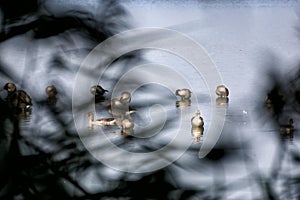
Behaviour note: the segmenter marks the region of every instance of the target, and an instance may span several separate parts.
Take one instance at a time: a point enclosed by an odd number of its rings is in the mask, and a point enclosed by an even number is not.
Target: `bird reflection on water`
[[[183,108],[191,106],[191,100],[189,99],[182,99],[178,101],[176,101],[176,107],[179,108]]]
[[[196,143],[199,143],[203,135],[204,129],[204,127],[202,126],[199,127],[198,125],[198,127],[192,126],[191,131],[191,133]]]
[[[228,106],[229,98],[227,97],[217,97],[216,100],[217,105],[222,106]]]

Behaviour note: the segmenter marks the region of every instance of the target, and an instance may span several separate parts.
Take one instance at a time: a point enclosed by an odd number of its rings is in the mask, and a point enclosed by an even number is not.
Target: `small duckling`
[[[229,96],[229,90],[223,85],[219,85],[216,89],[215,93],[216,91],[216,94],[220,97],[225,97]]]
[[[100,118],[95,120],[94,118],[94,114],[92,112],[88,112],[90,113],[87,113],[87,115],[89,118],[89,126],[97,125],[98,126],[111,126],[116,125],[116,120],[113,118]]]
[[[101,101],[104,100],[104,94],[109,91],[103,88],[99,85],[95,85],[90,88],[91,95],[92,93],[95,97],[96,102],[97,101]]]
[[[280,133],[283,134],[287,134],[285,135],[292,134],[294,130],[294,122],[292,118],[289,120],[289,124],[281,125],[280,126]]]
[[[192,127],[191,131],[192,135],[195,140],[196,143],[199,143],[202,136],[203,136],[204,128],[203,126],[198,126],[196,127]]]
[[[177,89],[175,93],[175,95],[179,96],[183,99],[189,99],[191,97],[191,93],[193,93],[188,89]]]
[[[196,116],[192,117],[191,120],[192,127],[200,127],[204,126],[204,122],[202,117],[200,116],[200,112],[198,109],[195,113]]]
[[[17,109],[18,112],[24,112],[24,110],[28,109],[32,106],[32,102],[30,96],[23,90],[17,90],[17,89],[14,83],[6,83],[3,88],[5,90],[7,90],[8,94],[6,98],[6,100],[10,106],[11,106],[16,109]]]

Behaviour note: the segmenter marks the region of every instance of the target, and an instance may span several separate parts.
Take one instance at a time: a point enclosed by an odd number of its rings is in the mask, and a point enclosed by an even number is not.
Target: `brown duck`
[[[4,85],[3,89],[7,91],[8,94],[7,95],[6,100],[10,106],[11,106],[18,111],[23,111],[30,108],[32,106],[32,102],[30,96],[23,90],[17,90],[16,86],[14,83],[10,83],[10,82]]]

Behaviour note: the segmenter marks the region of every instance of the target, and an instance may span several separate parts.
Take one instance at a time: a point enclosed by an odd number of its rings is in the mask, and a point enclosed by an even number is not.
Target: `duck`
[[[30,96],[23,90],[17,90],[16,84],[9,82],[4,85],[3,89],[7,91],[8,94],[7,95],[6,100],[10,106],[14,108],[18,112],[23,112],[26,110],[30,109],[30,108],[32,105],[32,101]]]
[[[121,124],[121,134],[124,138],[125,137],[128,135],[132,135],[134,131],[133,132],[134,125],[134,121],[132,119],[126,118],[122,120],[120,126]]]
[[[196,127],[192,127],[191,131],[192,135],[195,140],[196,143],[199,143],[202,136],[203,136],[204,128],[203,126],[198,126]]]
[[[204,122],[202,117],[200,116],[200,112],[201,111],[197,110],[196,109],[195,116],[191,118],[191,121],[192,127],[202,127],[204,126]]]
[[[45,92],[48,97],[47,101],[48,105],[55,105],[57,102],[57,90],[55,86],[51,85],[49,87],[48,85],[45,89]]]
[[[105,89],[101,86],[99,85],[95,85],[91,87],[90,90],[91,94],[95,96],[95,100],[98,101],[100,101],[104,99],[104,94],[109,91]]]
[[[189,99],[191,97],[191,93],[192,93],[189,89],[183,88],[185,89],[177,89],[175,93],[175,95],[179,96],[183,99]]]
[[[217,85],[216,91],[215,91],[218,96],[221,97],[228,97],[229,96],[229,92],[228,88],[227,88],[223,85],[219,85],[218,87]]]
[[[51,85],[49,87],[48,85],[45,89],[45,92],[49,98],[55,98],[57,94],[57,90],[55,86]]]
[[[94,115],[92,112],[88,112],[90,113],[87,113],[87,115],[89,118],[89,126],[94,126],[92,125],[101,126],[111,126],[116,125],[116,120],[113,118],[102,118],[96,119],[95,120]]]
[[[289,123],[287,124],[280,125],[280,133],[283,134],[287,134],[285,135],[292,134],[294,130],[294,122],[292,118],[290,118],[289,121]]]

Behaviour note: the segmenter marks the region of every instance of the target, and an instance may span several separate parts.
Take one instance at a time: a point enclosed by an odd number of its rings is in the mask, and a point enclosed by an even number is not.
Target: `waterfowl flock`
[[[125,91],[120,94],[119,98],[114,98],[106,103],[106,108],[108,112],[113,117],[107,118],[94,119],[94,114],[88,112],[89,122],[89,126],[119,126],[121,129],[121,135],[124,136],[133,134],[134,124],[134,120],[129,116],[137,111],[129,105],[132,97],[130,92]],[[204,131],[204,121],[200,114],[200,110],[197,110],[192,118],[191,117],[192,134],[197,142],[199,142],[202,135]],[[176,108],[182,108],[187,107],[191,105],[191,100],[190,100],[192,92],[186,88],[181,89],[177,89],[174,94],[180,98],[180,101],[176,101]],[[216,92],[221,102],[222,100],[224,104],[228,103],[228,97],[229,93],[227,88],[223,85],[217,87]],[[93,86],[91,88],[91,92],[94,96],[96,94],[95,91],[99,90],[98,96],[104,97],[105,92],[103,88],[100,86]],[[102,88],[102,89],[95,89],[97,88]]]
[[[98,118],[97,120],[92,112],[87,113],[87,117],[89,118],[89,127],[98,126],[120,126],[122,136],[133,135],[134,121],[130,116],[137,111],[129,105],[132,97],[130,92],[125,91],[120,94],[119,98],[114,98],[107,102],[106,106],[108,113],[112,115],[112,117],[106,118]],[[33,104],[31,98],[26,91],[17,89],[16,84],[9,82],[3,86],[3,90],[8,91],[5,100],[8,106],[17,114],[23,113],[31,109]],[[204,120],[201,116],[200,110],[197,109],[194,116],[191,117],[191,132],[196,142],[198,143],[204,132]],[[191,100],[190,100],[192,92],[186,88],[175,90],[175,95],[181,99],[175,103],[177,108],[184,108],[191,105]],[[215,92],[217,96],[216,100],[216,104],[220,106],[228,105],[229,100],[229,90],[223,84],[216,87]],[[105,100],[105,95],[108,91],[99,85],[90,86],[90,93],[95,96],[95,103],[102,102]],[[55,105],[57,101],[57,96],[58,92],[56,87],[54,85],[50,85],[45,88],[45,93],[47,96],[47,101],[48,105]],[[289,135],[293,134],[294,128],[294,122],[291,117],[288,124],[280,125],[279,130],[282,135]],[[266,104],[268,110],[272,108],[272,101],[268,94],[266,97]]]
[[[131,98],[131,93],[126,91],[125,91],[120,94],[119,98],[114,98],[109,101],[106,105],[107,111],[113,116],[108,118],[101,118],[95,119],[95,115],[91,112],[87,113],[87,117],[89,118],[89,127],[98,126],[119,126],[121,129],[121,135],[124,136],[133,134],[134,124],[134,120],[129,116],[137,111],[130,106]],[[26,111],[30,109],[33,104],[30,96],[23,90],[18,90],[14,83],[9,82],[4,85],[3,90],[7,90],[7,95],[5,99],[8,105],[17,113],[21,113]],[[175,95],[180,97],[180,101],[176,101],[176,107],[183,108],[191,105],[191,100],[190,100],[192,92],[188,89],[184,88],[185,89],[179,89],[175,91]],[[193,133],[197,135],[195,137],[198,142],[199,140],[199,136],[203,134],[204,119],[200,116],[200,112],[201,111],[197,110],[194,117],[193,116],[191,120]],[[58,92],[57,88],[53,85],[49,85],[45,87],[45,93],[47,97],[47,105],[55,106],[57,99]],[[108,91],[99,85],[95,85],[90,87],[90,92],[95,98],[95,103],[102,102],[105,100],[105,95]],[[223,98],[228,96],[228,89],[223,87],[218,87],[215,93]]]
[[[110,101],[106,103],[107,112],[113,116],[109,118],[104,118],[94,119],[94,114],[90,112],[86,115],[89,117],[89,127],[98,126],[119,126],[121,129],[121,135],[124,137],[128,135],[132,135],[133,133],[134,122],[130,117],[131,114],[135,113],[136,110],[131,107],[130,108],[131,97],[131,93],[124,91],[126,92],[122,92],[119,98],[114,98],[110,100]],[[99,85],[95,85],[90,88],[90,90],[91,94],[95,96],[95,103],[101,102],[99,103],[101,103],[105,101],[105,95],[108,91],[101,86]]]

